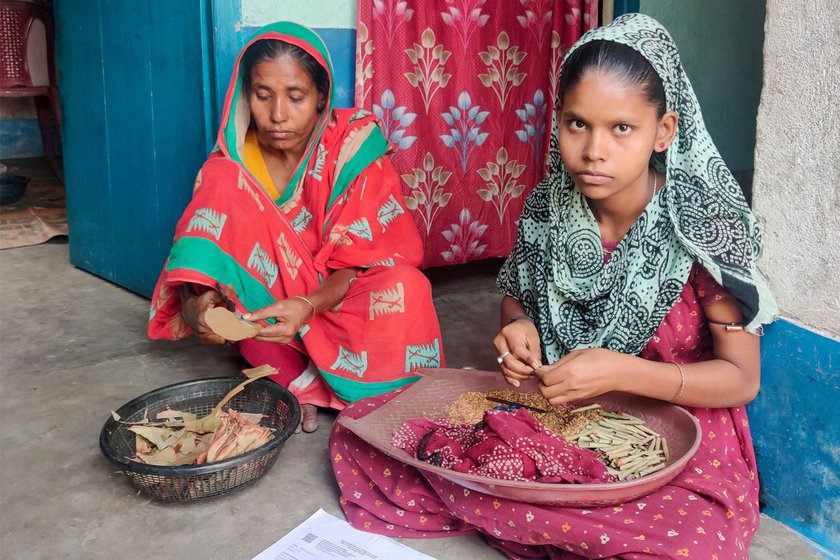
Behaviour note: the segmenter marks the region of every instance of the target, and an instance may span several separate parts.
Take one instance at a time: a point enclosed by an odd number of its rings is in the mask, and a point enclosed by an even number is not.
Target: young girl
[[[519,503],[471,492],[376,454],[366,444],[336,424],[332,440],[334,466],[348,520],[357,526],[396,536],[438,536],[476,530],[510,558],[664,558],[745,559],[758,522],[758,484],[755,461],[744,405],[757,394],[760,374],[757,331],[776,314],[775,304],[755,268],[761,237],[740,189],[706,133],[695,97],[668,32],[649,17],[633,14],[586,34],[565,58],[551,147],[552,175],[531,194],[520,221],[518,241],[497,281],[504,294],[501,330],[494,340],[502,373],[512,386],[536,374],[544,397],[557,404],[618,390],[685,405],[701,422],[704,441],[684,471],[665,487],[638,500],[613,507],[578,509]],[[359,403],[342,414],[361,416],[388,399],[388,395]]]

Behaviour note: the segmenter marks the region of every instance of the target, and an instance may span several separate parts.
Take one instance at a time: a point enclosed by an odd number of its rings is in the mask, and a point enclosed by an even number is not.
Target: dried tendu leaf
[[[122,424],[127,424],[129,430],[135,433],[135,461],[160,466],[179,466],[220,461],[244,454],[265,444],[274,437],[274,430],[258,425],[265,415],[253,413],[241,413],[231,408],[224,412],[222,408],[248,384],[258,379],[277,373],[277,369],[267,365],[242,371],[248,378],[228,392],[205,417],[197,418],[197,414],[168,409],[158,413],[154,421],[148,421],[148,411],[140,422],[126,422],[121,420],[118,414],[112,411],[113,418]]]

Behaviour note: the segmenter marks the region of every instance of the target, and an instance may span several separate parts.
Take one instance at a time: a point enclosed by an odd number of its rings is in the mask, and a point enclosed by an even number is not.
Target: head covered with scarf
[[[522,213],[516,245],[499,273],[498,284],[503,292],[521,301],[527,313],[535,319],[548,361],[555,361],[573,349],[600,347],[634,355],[641,352],[679,296],[696,260],[739,302],[746,330],[753,333],[774,319],[778,309],[756,265],[761,245],[761,233],[739,186],[721,158],[704,125],[697,99],[681,64],[676,45],[664,27],[648,16],[628,13],[607,26],[588,31],[565,57],[590,41],[611,41],[631,47],[647,60],[661,80],[665,92],[666,109],[679,115],[676,139],[665,153],[652,156],[651,165],[666,176],[665,183],[624,237],[608,261],[604,262],[599,228],[586,200],[565,170],[558,147],[558,116],[555,110],[550,147],[550,175],[531,194]]]
[[[192,200],[177,224],[174,245],[154,292],[149,328],[151,338],[180,338],[191,333],[182,315],[182,283],[223,291],[238,312],[254,311],[287,299],[304,299],[327,283],[335,272],[351,268],[346,294],[322,313],[312,313],[287,345],[247,339],[238,343],[243,356],[254,365],[266,363],[281,366],[276,381],[290,387],[302,403],[340,408],[347,402],[394,389],[417,380],[415,369],[443,365],[440,331],[427,280],[415,267],[422,259],[422,242],[413,219],[403,202],[400,179],[386,155],[390,147],[374,114],[355,108],[333,108],[333,73],[328,52],[321,38],[307,27],[283,21],[261,28],[239,54],[227,94],[217,146],[198,174]],[[293,118],[279,102],[275,108],[294,134],[293,150],[302,148],[299,162],[289,174],[288,184],[275,189],[257,135],[275,122],[256,94],[264,87],[268,103],[291,90],[304,90],[307,105]],[[290,66],[287,56],[312,78],[317,94],[299,84],[300,73],[284,71]],[[261,84],[258,66],[263,60],[273,62]],[[277,322],[276,317],[266,317],[268,325]]]
[[[223,155],[241,164],[245,163],[245,138],[251,123],[248,85],[250,80],[243,63],[250,48],[260,41],[277,40],[294,46],[308,54],[326,73],[326,93],[324,102],[318,113],[316,123],[301,160],[289,180],[289,186],[275,202],[282,206],[298,198],[304,183],[318,177],[319,173],[311,173],[312,167],[323,166],[325,153],[342,153],[339,163],[341,171],[332,185],[331,203],[344,193],[350,183],[369,165],[389,150],[389,146],[374,116],[366,111],[342,111],[342,115],[349,118],[338,118],[340,134],[336,134],[328,129],[335,128],[337,116],[333,111],[335,89],[333,81],[334,72],[328,49],[320,36],[310,28],[291,22],[271,23],[261,28],[241,51],[234,68],[230,85],[226,96],[216,148]],[[317,87],[318,81],[311,70],[307,70]]]

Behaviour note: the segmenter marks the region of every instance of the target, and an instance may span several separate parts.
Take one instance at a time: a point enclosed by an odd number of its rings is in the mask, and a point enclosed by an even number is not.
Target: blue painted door
[[[257,29],[240,26],[240,2],[231,0],[55,0],[56,44],[59,86],[62,96],[64,165],[70,235],[70,260],[74,265],[148,297],[171,246],[175,224],[190,199],[194,177],[214,144],[221,106],[237,53]],[[331,52],[336,70],[337,107],[353,105],[355,31],[326,29],[321,32]]]
[[[57,0],[55,6],[57,30],[57,58],[64,124],[64,164],[70,234],[70,259],[73,264],[148,297],[170,248],[175,224],[191,195],[194,177],[213,144],[217,118],[212,40],[213,2],[209,0]]]

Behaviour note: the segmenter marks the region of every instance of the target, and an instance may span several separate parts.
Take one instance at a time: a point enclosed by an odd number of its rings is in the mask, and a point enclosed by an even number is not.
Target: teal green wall
[[[755,142],[756,120],[762,83],[762,56],[765,14],[765,0],[706,0],[702,1],[640,0],[639,11],[657,19],[668,29],[677,43],[684,66],[700,101],[705,122],[710,133],[728,166],[734,171],[753,169]]]

